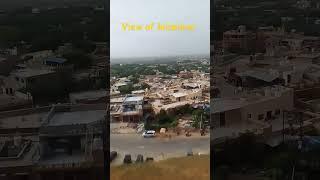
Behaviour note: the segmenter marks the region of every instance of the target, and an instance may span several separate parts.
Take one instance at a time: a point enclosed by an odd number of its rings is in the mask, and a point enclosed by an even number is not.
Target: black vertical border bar
[[[106,111],[105,119],[103,125],[103,144],[104,164],[104,180],[109,180],[110,178],[110,112],[109,108],[110,102],[110,0],[105,0],[106,21],[106,28],[107,32],[104,33],[106,33],[107,41],[107,52],[106,57],[107,64],[106,62],[107,76],[106,88],[107,92],[106,105],[105,107]]]
[[[214,53],[213,54],[214,49],[213,45],[214,39],[214,30],[215,6],[214,0],[210,0],[210,121],[209,121],[210,123],[210,179],[213,180],[215,171],[213,170],[215,169],[214,162],[215,155],[214,154],[213,145],[211,139],[213,139],[211,136],[213,136],[212,129],[213,131],[213,117],[211,111],[213,107],[212,106],[211,99],[213,96],[211,88],[212,88],[213,84],[213,73],[214,73],[213,69],[213,65]]]

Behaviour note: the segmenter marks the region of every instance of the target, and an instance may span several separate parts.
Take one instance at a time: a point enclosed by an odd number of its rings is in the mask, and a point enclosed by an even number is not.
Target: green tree
[[[5,45],[9,45],[12,42],[17,42],[19,40],[20,34],[18,29],[14,27],[3,26],[1,27],[0,25],[0,42]]]
[[[203,115],[203,111],[199,110],[196,110],[192,112],[192,117],[193,121],[192,126],[195,128],[200,128],[200,122],[202,121]]]
[[[67,59],[67,63],[69,64],[73,64],[76,70],[77,69],[83,69],[87,68],[91,65],[93,60],[92,59],[90,56],[80,51],[74,51],[63,55],[63,57]]]
[[[86,53],[90,53],[94,51],[96,47],[97,46],[93,43],[89,41],[83,40],[76,40],[78,41],[74,41],[72,44],[74,48],[79,49],[84,52]]]
[[[49,50],[56,50],[59,45],[61,45],[61,41],[57,39],[55,39],[51,37],[41,37],[36,39],[31,42],[32,46],[32,51]]]
[[[130,80],[133,84],[135,84],[139,83],[139,79],[135,76],[133,77],[131,77]]]
[[[149,84],[143,83],[141,86],[142,89],[147,89],[148,87],[148,89],[152,86],[147,85]]]
[[[119,90],[121,94],[130,94],[134,89],[132,84],[130,84],[128,85],[119,87]]]
[[[159,125],[161,125],[163,127],[171,127],[175,125],[176,127],[177,123],[176,118],[174,116],[167,114],[168,113],[164,110],[160,110],[160,112],[157,116],[158,121]]]

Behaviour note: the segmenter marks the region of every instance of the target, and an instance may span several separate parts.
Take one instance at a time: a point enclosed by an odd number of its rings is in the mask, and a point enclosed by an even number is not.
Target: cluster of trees
[[[159,125],[161,127],[169,128],[170,127],[176,127],[178,124],[177,118],[174,116],[167,113],[166,111],[162,110],[161,110],[159,114],[158,114],[156,118]]]
[[[192,119],[193,121],[192,126],[195,128],[203,128],[202,126],[204,122],[205,118],[207,118],[203,110],[202,110],[197,109],[193,111],[192,114]]]
[[[157,114],[155,118],[157,123],[145,122],[145,126],[144,124],[145,129],[152,129],[159,130],[161,128],[172,128],[177,126],[178,124],[178,122],[177,117],[167,113],[166,111],[162,110],[161,110],[159,114]]]
[[[190,105],[185,105],[178,109],[177,108],[176,114],[181,115],[191,115],[192,117],[193,122],[192,125],[194,128],[200,128],[201,125],[202,127],[201,123],[203,123],[210,118],[210,117],[209,113],[202,109],[196,109],[194,108]]]
[[[72,44],[73,48],[81,51],[85,53],[91,53],[96,49],[96,45],[92,42],[87,40],[75,40],[77,41],[73,41]]]
[[[150,87],[149,85],[144,83],[139,86],[133,86],[133,84],[129,83],[131,84],[127,84],[129,85],[119,87],[119,90],[121,94],[129,94],[133,91],[138,90],[143,90],[147,88],[151,88]]]
[[[209,66],[205,65],[194,64],[182,65],[174,63],[175,64],[171,64],[168,66],[164,66],[158,65],[154,67],[151,67],[147,64],[121,64],[123,65],[118,64],[112,65],[110,69],[111,71],[111,76],[122,77],[126,77],[131,76],[138,77],[141,75],[154,75],[156,74],[156,70],[163,73],[163,74],[172,75],[178,74],[181,71],[186,70],[190,71],[191,70],[195,70],[199,69],[205,71],[205,72],[209,72]]]
[[[184,115],[191,115],[193,120],[192,127],[196,128],[200,128],[201,123],[204,123],[206,119],[207,121],[209,118],[209,114],[204,111],[205,110],[195,109],[193,108],[189,105],[185,105],[177,110],[174,114],[170,113],[168,113],[164,110],[160,110],[159,114],[157,114],[155,118],[157,123],[150,124],[148,123],[145,124],[145,128],[148,129],[152,129],[169,128],[173,128],[177,127],[178,123],[178,117],[183,114]]]
[[[84,34],[86,33],[88,39],[95,41],[103,42],[107,40],[107,34],[108,30],[105,18],[107,13],[103,11],[99,12],[93,12],[91,8],[87,7],[71,7],[67,9],[60,8],[48,11],[43,11],[39,14],[31,14],[31,7],[27,7],[13,11],[0,17],[0,41],[8,45],[14,43],[16,44],[21,41],[31,43],[33,50],[50,49],[54,49],[64,42],[74,42],[84,38]],[[91,22],[86,24],[81,24],[81,18],[86,17],[91,18]]]
[[[116,64],[118,65],[113,65],[110,67],[111,75],[112,76],[121,77],[125,77],[132,76],[137,77],[140,75],[155,75],[156,73],[153,68],[149,67],[148,66],[148,65],[129,64],[124,64],[122,65]]]
[[[158,66],[156,69],[164,74],[171,75],[177,74],[179,73],[181,69],[178,67],[172,67],[168,68],[167,66]]]
[[[78,51],[73,51],[69,53],[63,55],[64,58],[67,59],[67,64],[73,64],[75,69],[84,69],[89,67],[92,63],[93,59],[86,53],[82,51],[76,50]]]

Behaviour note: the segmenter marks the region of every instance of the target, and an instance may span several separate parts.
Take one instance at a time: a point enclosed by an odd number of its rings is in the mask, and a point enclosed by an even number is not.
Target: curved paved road
[[[186,136],[175,137],[171,139],[151,138],[144,138],[140,135],[136,134],[110,134],[110,151],[117,151],[119,155],[112,164],[122,164],[124,154],[131,154],[133,160],[135,160],[138,154],[142,154],[145,158],[150,156],[155,158],[155,160],[161,160],[172,157],[177,157],[186,156],[187,151],[192,148],[193,153],[209,154],[210,150],[210,136],[200,137],[184,137]]]

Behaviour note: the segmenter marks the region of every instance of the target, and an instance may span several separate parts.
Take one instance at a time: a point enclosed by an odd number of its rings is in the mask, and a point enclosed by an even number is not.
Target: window
[[[290,83],[291,83],[291,75],[289,73],[287,76],[287,82]]]
[[[271,119],[272,117],[272,111],[268,111],[267,114],[267,119]]]
[[[259,114],[258,117],[259,120],[263,120],[264,118],[264,114]]]
[[[251,119],[253,117],[251,116],[253,115],[249,114],[247,115],[248,119]]]
[[[34,79],[28,79],[28,83],[32,84],[34,81]]]
[[[280,109],[276,109],[275,111],[275,115],[280,115]]]
[[[226,124],[225,117],[225,113],[220,113],[220,127],[224,127]]]
[[[24,83],[25,82],[24,79],[21,79],[21,82]]]
[[[19,81],[19,77],[15,77],[16,81]]]

